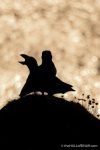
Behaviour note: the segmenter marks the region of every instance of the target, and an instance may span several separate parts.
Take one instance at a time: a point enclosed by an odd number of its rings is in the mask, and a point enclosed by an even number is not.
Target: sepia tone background
[[[47,49],[51,50],[53,56],[53,60],[56,66],[57,70],[57,76],[65,82],[73,85],[76,92],[71,92],[65,95],[66,99],[74,99],[75,96],[81,98],[84,92],[84,98],[88,95],[95,99],[99,103],[100,101],[100,0],[4,0],[0,0],[0,109],[4,106],[6,102],[11,100],[19,95],[21,89],[28,75],[28,69],[17,62],[21,60],[20,54],[24,53],[32,56],[36,58],[39,64],[41,64],[41,54],[43,50]],[[98,104],[97,110],[100,114],[100,106]]]

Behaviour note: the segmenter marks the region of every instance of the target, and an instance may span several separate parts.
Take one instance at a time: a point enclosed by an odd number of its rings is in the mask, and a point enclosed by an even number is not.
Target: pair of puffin
[[[29,70],[29,74],[25,84],[22,89],[19,96],[22,97],[32,92],[35,92],[40,91],[44,96],[44,92],[48,93],[48,95],[52,95],[58,93],[63,93],[63,94],[69,91],[76,91],[71,87],[73,86],[62,81],[58,78],[56,77],[57,71],[55,66],[52,60],[52,56],[51,51],[47,50],[46,50],[42,52],[42,63],[39,67],[36,60],[36,59],[32,57],[25,54],[21,54],[21,56],[26,60],[18,62],[20,63],[27,66]]]

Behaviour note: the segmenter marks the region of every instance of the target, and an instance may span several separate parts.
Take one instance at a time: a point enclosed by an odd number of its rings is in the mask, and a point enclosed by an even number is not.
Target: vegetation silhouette
[[[34,95],[28,95],[26,96],[21,98],[17,100],[15,100],[7,104],[4,108],[0,110],[0,146],[4,147],[5,149],[6,145],[9,150],[18,149],[30,150],[42,148],[51,149],[62,149],[60,145],[66,144],[64,145],[75,144],[90,144],[95,145],[99,144],[99,140],[98,136],[100,135],[100,121],[91,114],[82,106],[79,103],[69,102],[63,99],[52,96]],[[93,150],[96,149],[95,147]],[[91,149],[92,150],[92,146]]]
[[[91,95],[85,95],[84,92],[81,96],[83,97],[79,98],[79,96],[77,97],[75,96],[73,100],[74,102],[79,103],[83,106],[91,113],[95,116],[99,118],[100,118],[100,116],[98,110],[98,106],[99,104],[96,99],[90,96]]]
[[[22,64],[26,65],[28,68],[30,72],[27,80],[24,86],[21,91],[20,95],[21,97],[32,92],[40,91],[44,96],[44,92],[46,92],[49,94],[47,95],[52,95],[58,93],[63,93],[63,94],[70,91],[76,91],[72,88],[73,86],[62,81],[58,78],[56,76],[57,70],[52,60],[52,55],[50,51],[48,50],[46,50],[42,52],[42,63],[39,67],[38,65],[35,59],[35,58],[29,56],[25,54],[21,54],[21,56],[26,60],[23,62],[19,62]]]

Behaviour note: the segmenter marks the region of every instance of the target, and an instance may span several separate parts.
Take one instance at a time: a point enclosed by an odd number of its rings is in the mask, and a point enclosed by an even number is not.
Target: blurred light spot
[[[76,81],[81,82],[81,78],[79,76],[75,76],[75,80],[78,80]]]
[[[98,61],[98,59],[95,55],[94,57],[93,55],[92,60],[94,63]]]
[[[100,88],[100,82],[96,82],[95,84],[94,82],[94,85],[96,88]]]
[[[100,115],[100,107],[98,110],[98,114]]]
[[[89,73],[90,72],[89,69],[85,69],[81,71],[81,75],[83,76],[87,76]]]
[[[70,40],[76,43],[80,42],[81,39],[77,31],[74,31],[70,32],[69,36]]]
[[[21,79],[20,75],[17,74],[15,77],[15,82],[21,81],[19,80]]]

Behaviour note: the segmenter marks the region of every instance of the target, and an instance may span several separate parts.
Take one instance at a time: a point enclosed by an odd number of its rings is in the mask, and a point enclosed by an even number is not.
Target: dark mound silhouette
[[[98,144],[99,140],[98,136],[100,135],[100,121],[93,116],[84,108],[77,103],[65,101],[64,99],[59,98],[40,95],[30,95],[17,100],[15,100],[11,102],[1,110],[0,111],[0,146],[4,147],[4,149],[7,145],[7,149],[13,150],[18,149],[18,150],[22,149],[23,150],[44,149],[62,149],[60,144],[90,144],[94,145]],[[96,149],[95,147],[93,150]]]

